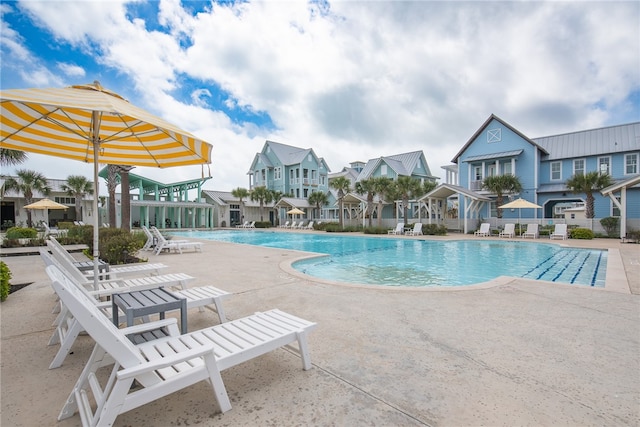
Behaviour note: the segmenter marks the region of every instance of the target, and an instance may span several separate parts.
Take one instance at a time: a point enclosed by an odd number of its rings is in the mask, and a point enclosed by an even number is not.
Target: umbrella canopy
[[[92,163],[94,167],[94,233],[93,238],[94,276],[97,286],[98,270],[98,163],[137,166],[158,167],[162,168],[198,164],[207,164],[211,162],[211,146],[204,141],[152,114],[131,104],[119,95],[102,87],[98,82],[90,84],[48,89],[20,89],[0,91],[0,120],[2,124],[0,131],[0,148],[49,155]]]
[[[499,208],[504,209],[512,209],[533,208],[540,208],[542,207],[538,205],[521,198],[518,198],[518,199],[500,206],[499,207]]]
[[[304,211],[303,211],[298,208],[294,208],[288,211],[287,210],[287,214],[294,215],[301,215],[305,213]]]
[[[48,226],[49,222],[48,209],[57,209],[59,210],[68,209],[68,206],[61,204],[47,198],[45,198],[38,201],[25,206],[23,208],[28,209],[45,210],[45,217]]]
[[[23,207],[26,209],[38,209],[42,210],[55,209],[68,209],[68,206],[61,204],[47,198],[45,198],[38,201],[25,206]]]

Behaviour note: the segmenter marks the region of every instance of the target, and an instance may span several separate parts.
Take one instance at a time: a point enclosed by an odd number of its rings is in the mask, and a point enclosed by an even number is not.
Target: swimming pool
[[[321,234],[293,233],[270,231],[229,230],[225,231],[193,231],[172,233],[172,235],[319,253],[329,255],[294,262],[292,266],[300,272],[319,278],[350,283],[396,286],[425,287],[440,287],[469,285],[488,281],[502,275],[540,280],[598,287],[604,287],[608,251],[588,249],[568,248],[554,244],[512,241],[499,241],[488,239],[443,241],[401,238],[383,238]]]

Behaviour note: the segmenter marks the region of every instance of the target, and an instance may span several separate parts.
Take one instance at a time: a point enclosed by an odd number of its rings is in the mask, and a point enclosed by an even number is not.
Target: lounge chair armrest
[[[121,332],[126,335],[135,334],[139,334],[140,333],[158,329],[165,327],[169,327],[175,324],[177,329],[177,318],[168,318],[166,319],[149,322],[144,323],[123,328],[120,329]]]
[[[125,379],[130,378],[149,372],[164,368],[189,360],[209,354],[213,355],[214,349],[214,345],[210,344],[198,348],[179,353],[132,367],[118,371],[117,374],[118,379]]]

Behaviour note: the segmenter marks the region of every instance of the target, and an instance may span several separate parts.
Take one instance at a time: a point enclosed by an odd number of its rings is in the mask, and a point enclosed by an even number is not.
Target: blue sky
[[[98,80],[107,88],[213,144],[212,178],[205,188],[228,191],[239,186],[248,187],[247,170],[267,139],[313,150],[336,172],[351,162],[422,149],[434,175],[443,176],[442,170],[490,114],[496,114],[531,138],[640,120],[640,2],[533,2],[267,1],[260,2],[154,1],[33,1],[0,3],[2,22],[0,88],[61,87]],[[73,172],[92,177],[89,165],[29,154],[29,161],[19,167],[41,171],[51,178],[63,179]],[[200,177],[200,166],[171,170],[137,169],[133,171],[165,183]]]

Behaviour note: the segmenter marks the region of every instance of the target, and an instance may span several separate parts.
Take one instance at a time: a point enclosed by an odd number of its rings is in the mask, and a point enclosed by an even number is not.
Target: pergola
[[[601,190],[602,195],[609,197],[613,203],[617,206],[620,211],[620,238],[626,237],[627,207],[627,189],[639,184],[640,184],[640,175],[637,175]],[[617,199],[616,195],[619,191],[620,196],[620,200]]]
[[[457,195],[459,200],[465,203],[460,203],[460,208],[464,205],[464,212],[458,211],[458,220],[462,222],[462,227],[465,234],[468,232],[468,224],[467,219],[478,218],[478,212],[483,208],[484,204],[491,201],[489,198],[462,187],[451,184],[440,184],[439,186],[419,199],[418,202],[424,205],[428,213],[428,224],[432,224],[432,218],[445,218],[447,205],[447,199],[452,196]]]

